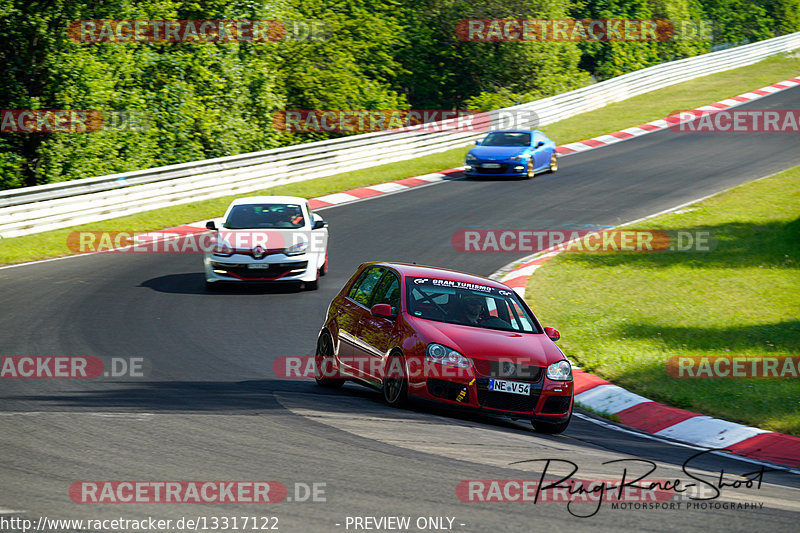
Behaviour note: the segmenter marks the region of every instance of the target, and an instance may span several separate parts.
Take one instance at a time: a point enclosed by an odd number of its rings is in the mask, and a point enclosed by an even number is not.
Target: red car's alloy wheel
[[[407,402],[408,384],[404,374],[404,362],[402,356],[398,354],[393,354],[387,361],[387,368],[386,375],[383,380],[383,392],[385,401],[392,406],[398,407],[403,405]]]

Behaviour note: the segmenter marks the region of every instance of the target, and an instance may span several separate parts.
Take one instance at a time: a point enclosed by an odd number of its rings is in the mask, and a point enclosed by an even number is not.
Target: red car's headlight
[[[562,360],[547,366],[546,375],[548,379],[556,381],[569,381],[573,379],[571,370],[571,366],[569,362],[565,360]]]
[[[462,368],[469,368],[471,364],[470,360],[457,351],[440,344],[432,343],[428,345],[426,352],[426,360],[435,362],[440,364]]]

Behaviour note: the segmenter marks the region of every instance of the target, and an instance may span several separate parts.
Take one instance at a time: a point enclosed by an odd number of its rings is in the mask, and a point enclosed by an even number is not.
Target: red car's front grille
[[[526,396],[501,392],[497,392],[479,388],[477,391],[478,403],[483,407],[494,409],[527,413],[533,413],[534,409],[539,397],[538,394],[531,394]]]
[[[473,364],[478,375],[482,377],[488,377],[534,383],[539,381],[542,375],[543,369],[542,367],[520,364],[516,364],[506,361],[500,361],[477,359],[473,359]]]

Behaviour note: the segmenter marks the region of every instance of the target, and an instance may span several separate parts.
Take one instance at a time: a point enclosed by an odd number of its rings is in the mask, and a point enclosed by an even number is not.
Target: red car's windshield
[[[407,312],[415,317],[455,324],[459,324],[482,328],[529,333],[541,333],[536,321],[518,299],[517,295],[512,291],[483,285],[439,279],[406,276],[407,298]]]

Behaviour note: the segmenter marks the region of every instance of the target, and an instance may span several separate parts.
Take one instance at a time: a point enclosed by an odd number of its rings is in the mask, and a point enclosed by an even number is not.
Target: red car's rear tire
[[[405,367],[402,355],[398,354],[393,354],[388,358],[382,388],[385,401],[389,405],[395,407],[402,407],[407,403],[408,395],[408,382],[405,373]]]
[[[337,378],[326,377],[326,374],[331,372],[334,367],[333,362],[334,357],[333,350],[333,342],[329,333],[325,332],[319,337],[315,358],[315,380],[318,385],[329,388],[338,388],[342,386],[345,380]]]

